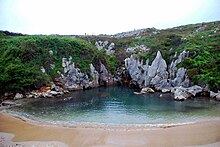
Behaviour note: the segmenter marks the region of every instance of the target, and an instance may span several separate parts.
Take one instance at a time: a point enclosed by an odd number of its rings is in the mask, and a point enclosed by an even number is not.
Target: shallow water
[[[114,124],[118,125],[123,124],[146,124],[150,125],[165,124],[172,124],[192,122],[210,119],[220,118],[220,103],[207,98],[201,97],[194,99],[181,102],[179,101],[174,101],[171,94],[162,94],[161,98],[160,93],[137,95],[132,93],[136,90],[125,87],[108,87],[106,88],[103,87],[84,91],[77,91],[59,98],[47,99],[48,98],[36,99],[30,99],[23,103],[23,105],[12,108],[10,111],[17,114],[43,122],[58,124],[106,124],[110,125]]]

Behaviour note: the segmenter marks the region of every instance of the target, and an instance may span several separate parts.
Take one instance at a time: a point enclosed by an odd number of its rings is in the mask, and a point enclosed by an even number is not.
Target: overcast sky
[[[160,29],[162,29],[187,24],[213,21],[220,20],[220,0],[0,0],[0,30],[5,30],[29,34],[86,34],[112,34],[137,29],[153,27]]]

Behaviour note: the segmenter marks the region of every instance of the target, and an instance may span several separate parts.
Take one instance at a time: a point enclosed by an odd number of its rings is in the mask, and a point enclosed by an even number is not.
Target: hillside
[[[218,74],[220,70],[220,22],[218,21],[216,22],[204,23],[196,24],[192,24],[163,30],[149,29],[143,30],[145,29],[137,30],[135,32],[130,32],[133,36],[128,35],[129,33],[122,33],[119,35],[125,37],[118,37],[117,35],[109,36],[93,36],[79,37],[93,43],[94,44],[98,40],[113,42],[116,44],[115,54],[117,58],[122,62],[119,63],[125,64],[121,61],[126,57],[130,56],[132,54],[136,54],[139,58],[144,60],[149,59],[151,63],[155,57],[158,50],[162,53],[163,57],[169,65],[175,57],[176,59],[178,54],[185,50],[190,52],[189,58],[184,59],[184,61],[180,64],[187,69],[187,73],[191,80],[196,84],[200,84],[204,82],[208,84],[210,88],[215,90],[220,89],[220,78]],[[143,52],[143,46],[145,49]]]
[[[148,58],[150,64],[153,60],[159,50],[169,66],[173,60],[177,59],[177,55],[184,51],[189,51],[189,56],[176,66],[187,68],[186,72],[191,82],[191,85],[207,85],[210,90],[220,90],[220,77],[219,73],[220,69],[220,22],[214,22],[188,25],[162,30],[158,30],[154,28],[150,29],[143,29],[112,35],[84,36],[36,36],[16,34],[0,31],[0,88],[0,93],[3,94],[6,92],[25,92],[40,88],[43,86],[50,86],[52,82],[60,81],[64,84],[66,80],[73,81],[73,76],[78,79],[67,86],[72,86],[76,83],[83,87],[91,82],[95,80],[96,71],[100,75],[95,81],[100,83],[100,78],[104,81],[119,79],[121,78],[123,82],[131,79],[125,73],[124,69],[125,65],[124,60],[132,55],[145,62]],[[80,80],[82,77],[86,77],[87,82]],[[77,69],[76,72],[70,74],[70,71]],[[60,80],[62,74],[67,77]],[[73,63],[74,66],[68,66]],[[65,67],[67,70],[65,73]],[[68,64],[68,59],[70,60]]]

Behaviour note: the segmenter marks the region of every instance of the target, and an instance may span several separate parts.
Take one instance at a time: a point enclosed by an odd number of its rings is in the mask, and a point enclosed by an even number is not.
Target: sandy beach
[[[191,124],[169,127],[152,127],[141,129],[141,127],[137,128],[128,128],[124,127],[123,129],[111,127],[103,128],[95,127],[91,128],[79,127],[73,128],[53,126],[46,126],[34,124],[14,117],[5,113],[0,113],[0,145],[5,146],[13,145],[16,146],[23,144],[23,146],[27,146],[32,145],[37,147],[44,146],[48,146],[52,147],[58,146],[81,147],[85,147],[89,146],[96,147],[131,146],[129,147],[154,146],[210,146],[220,146],[220,120],[206,121],[199,122]]]

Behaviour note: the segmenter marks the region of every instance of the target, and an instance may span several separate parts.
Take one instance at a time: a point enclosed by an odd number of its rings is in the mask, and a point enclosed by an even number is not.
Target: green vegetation
[[[50,80],[54,80],[57,76],[57,70],[62,71],[62,58],[64,57],[68,58],[72,55],[72,61],[76,63],[76,66],[80,68],[82,72],[90,72],[89,66],[90,62],[97,66],[100,62],[104,62],[108,66],[115,66],[116,62],[115,57],[110,56],[106,55],[103,51],[99,51],[92,45],[81,40],[64,37],[42,36],[21,36],[17,37],[7,36],[4,34],[1,35],[0,46],[0,85],[1,89],[0,90],[1,93],[8,91],[16,92],[17,91],[25,91],[25,90],[38,88],[43,85],[48,85]],[[41,69],[44,66],[46,73],[42,73]],[[52,70],[51,65],[56,65]],[[112,70],[116,70],[113,67]],[[52,54],[49,53],[52,52]]]
[[[190,57],[185,59],[181,64],[182,67],[183,65],[186,69],[187,67],[187,72],[189,76],[193,80],[195,84],[200,84],[204,83],[208,84],[209,88],[213,89],[214,90],[219,90],[220,88],[220,73],[219,75],[220,69],[220,34],[219,32],[215,33],[211,32],[201,32],[194,36],[189,39],[184,48],[190,51]]]

